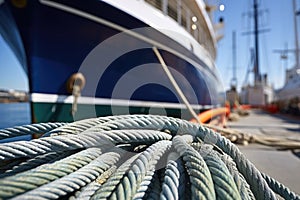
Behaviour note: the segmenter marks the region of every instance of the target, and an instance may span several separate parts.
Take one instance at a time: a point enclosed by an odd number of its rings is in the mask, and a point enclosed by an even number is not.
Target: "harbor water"
[[[27,102],[23,103],[0,103],[0,129],[9,128],[16,126],[29,124],[31,123],[30,116],[30,104]],[[1,144],[9,141],[24,140],[28,140],[32,137],[30,136],[19,136],[21,137],[16,137],[12,139],[6,140],[7,139],[1,140]]]
[[[0,129],[7,128],[19,125],[31,124],[30,117],[30,104],[28,103],[0,103]]]

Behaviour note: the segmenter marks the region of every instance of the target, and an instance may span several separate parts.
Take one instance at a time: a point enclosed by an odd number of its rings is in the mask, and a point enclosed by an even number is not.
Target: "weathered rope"
[[[222,160],[228,169],[232,176],[234,180],[239,192],[242,199],[249,200],[254,200],[255,198],[251,190],[249,185],[245,179],[240,173],[237,168],[235,163],[232,159],[231,157],[226,154],[224,154],[220,156]]]
[[[207,144],[203,144],[199,150],[200,155],[202,156],[206,163],[211,173],[215,188],[216,195],[218,199],[231,199],[236,200],[241,199],[241,198],[236,185],[229,171],[226,166],[221,159],[213,149],[211,145]]]
[[[242,154],[235,145],[217,133],[199,124],[193,124],[183,120],[161,116],[141,115],[127,115],[87,119],[47,130],[41,138],[29,141],[19,141],[0,144],[0,199],[14,198],[19,199],[56,199],[60,198],[81,199],[144,199],[148,198],[159,199],[201,199],[276,199],[275,192],[286,199],[300,199],[297,195],[275,180],[259,172]]]
[[[34,197],[39,196],[45,199],[56,199],[60,198],[64,196],[68,193],[71,193],[80,188],[86,185],[94,180],[102,174],[118,161],[120,154],[113,152],[110,152],[103,154],[98,157],[88,164],[82,167],[78,170],[72,173],[61,178],[44,185],[40,187],[30,191],[22,195],[15,197],[15,199],[34,199]],[[57,191],[54,193],[51,191]]]
[[[39,124],[34,124],[21,126],[17,126],[0,130],[0,141],[4,139],[9,138],[25,135],[27,135],[40,134],[48,132],[56,128],[66,125],[66,123],[41,123]]]
[[[216,199],[216,196],[212,179],[211,175],[207,166],[204,160],[201,155],[190,146],[187,144],[192,142],[192,138],[190,137],[185,137],[183,138],[178,136],[173,139],[173,143],[174,147],[178,153],[182,156],[190,176],[192,199]]]
[[[135,159],[140,155],[138,153],[127,160],[113,173],[111,175],[107,181],[105,181],[101,178],[90,184],[81,191],[79,191],[76,195],[76,199],[90,199],[92,195],[94,195],[97,190],[98,196],[96,196],[100,199],[102,198],[106,198],[110,196],[120,182],[121,180],[130,168]]]
[[[78,152],[79,151],[67,151],[63,152],[53,152],[45,154],[40,155],[28,160],[23,161],[25,162],[16,163],[14,162],[8,165],[3,166],[1,171],[0,178],[13,175],[27,170],[32,169],[41,165],[44,164],[51,162],[54,162],[61,159],[71,155]]]
[[[66,135],[59,135],[55,137],[45,137],[38,139],[30,141],[21,141],[13,142],[5,144],[0,144],[0,160],[5,160],[15,158],[26,157],[30,157],[55,151],[71,150],[83,148],[87,148],[102,145],[108,144],[115,145],[121,142],[123,143],[148,142],[152,142],[167,139],[171,139],[171,136],[166,133],[162,132],[149,130],[150,131],[138,130],[127,131],[119,130],[107,132],[103,131],[99,132],[95,132],[91,130],[91,132],[84,132],[79,135],[68,134]]]
[[[271,190],[259,171],[258,171],[252,163],[248,160],[246,158],[239,150],[236,146],[232,144],[229,140],[220,135],[216,134],[210,129],[204,127],[200,127],[197,136],[201,138],[201,139],[205,138],[206,135],[214,135],[216,138],[216,145],[222,149],[225,153],[232,157],[236,164],[238,169],[245,178],[250,185],[253,192],[253,193],[257,199],[276,199],[276,197],[273,191]]]
[[[269,185],[274,191],[275,192],[282,195],[281,196],[285,199],[291,199],[300,200],[300,196],[299,196],[293,192],[288,189],[290,188],[285,187],[285,186],[274,179],[263,173],[262,174],[262,175],[265,179]]]
[[[102,153],[101,149],[90,148],[75,154],[71,156],[51,164],[45,164],[38,167],[37,168],[8,177],[6,177],[0,180],[0,189],[1,187],[0,196],[2,198],[10,198],[38,187],[62,177],[73,172],[86,165],[97,157]]]
[[[177,159],[180,157],[179,154],[175,153],[170,153],[169,156],[168,161],[165,172],[164,181],[162,184],[162,190],[160,195],[160,199],[164,200],[169,199],[184,199],[185,193],[185,187],[186,183],[185,176],[185,171],[183,163],[181,159]]]
[[[103,194],[108,194],[104,191],[100,190],[95,193],[92,197],[92,199],[104,199],[112,197],[118,199],[128,199],[137,198],[141,196],[144,192],[144,188],[147,188],[147,184],[151,178],[155,170],[155,165],[163,153],[171,146],[171,142],[165,141],[161,141],[154,144],[141,154],[139,156],[134,162],[129,170],[116,186],[114,190],[107,196],[103,196]]]

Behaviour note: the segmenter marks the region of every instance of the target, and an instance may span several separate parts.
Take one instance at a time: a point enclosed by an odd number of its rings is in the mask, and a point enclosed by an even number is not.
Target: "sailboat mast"
[[[296,68],[300,68],[299,63],[299,48],[298,35],[297,20],[297,15],[296,4],[296,0],[293,0],[294,18],[294,23],[295,39],[295,56],[296,64]]]
[[[255,58],[254,69],[254,73],[255,83],[259,82],[260,80],[259,62],[259,40],[258,23],[258,5],[257,0],[254,0],[254,27],[255,45]]]
[[[231,82],[231,86],[237,88],[237,81],[236,66],[237,65],[236,62],[236,33],[234,30],[232,33],[232,60],[233,64],[232,62],[233,76]]]

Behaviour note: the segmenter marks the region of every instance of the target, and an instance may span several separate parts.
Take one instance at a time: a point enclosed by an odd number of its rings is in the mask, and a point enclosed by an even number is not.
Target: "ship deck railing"
[[[209,29],[202,12],[198,9],[193,5],[197,2],[178,0],[144,0],[149,4],[158,9],[165,15],[169,16],[173,19],[189,33],[193,36],[195,40],[201,44],[214,58],[215,56],[215,48],[212,36]]]

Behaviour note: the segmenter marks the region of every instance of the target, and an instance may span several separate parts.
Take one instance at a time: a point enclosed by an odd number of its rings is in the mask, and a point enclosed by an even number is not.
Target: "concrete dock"
[[[265,173],[274,178],[295,192],[299,194],[300,192],[300,157],[294,154],[290,151],[278,151],[275,147],[271,147],[258,144],[250,144],[246,146],[237,145],[242,152],[260,171]],[[269,114],[264,112],[260,110],[251,110],[249,115],[241,118],[237,121],[232,122],[228,122],[228,127],[234,129],[239,130],[243,132],[254,134],[261,134],[292,138],[300,141],[300,120],[286,117],[276,114]]]

